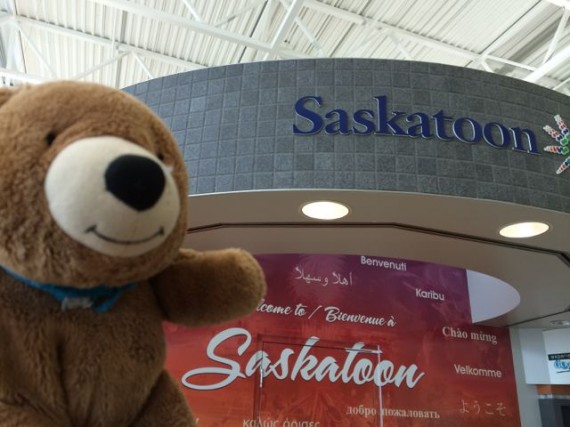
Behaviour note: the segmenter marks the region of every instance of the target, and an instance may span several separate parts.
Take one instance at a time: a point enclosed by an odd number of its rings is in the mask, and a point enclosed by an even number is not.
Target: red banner
[[[268,294],[256,313],[239,321],[215,327],[191,330],[167,325],[168,355],[167,368],[179,380],[201,426],[321,426],[433,426],[520,427],[514,374],[508,330],[472,325],[465,270],[420,262],[363,256],[286,254],[257,256],[267,276]]]

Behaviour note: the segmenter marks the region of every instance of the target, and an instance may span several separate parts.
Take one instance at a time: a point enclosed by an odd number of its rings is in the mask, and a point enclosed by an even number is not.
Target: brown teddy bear
[[[235,249],[207,252],[179,249],[186,230],[187,176],[182,158],[170,133],[146,106],[123,92],[90,83],[61,82],[0,90],[0,427],[81,427],[147,426],[174,427],[195,425],[180,389],[163,368],[166,352],[161,322],[167,321],[188,326],[200,326],[230,320],[254,310],[266,291],[262,270],[248,253]]]

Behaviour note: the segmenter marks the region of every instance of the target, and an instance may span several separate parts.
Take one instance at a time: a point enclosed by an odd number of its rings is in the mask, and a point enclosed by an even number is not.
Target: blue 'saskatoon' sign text
[[[293,124],[293,133],[297,135],[311,135],[319,133],[324,129],[326,134],[335,135],[388,135],[431,138],[436,138],[447,141],[455,139],[465,143],[475,144],[483,140],[493,148],[511,148],[516,151],[534,154],[540,154],[537,145],[536,136],[532,130],[518,127],[507,127],[497,122],[492,122],[481,124],[472,118],[464,117],[455,118],[445,115],[444,111],[440,110],[431,116],[424,112],[416,112],[409,114],[405,112],[395,111],[388,112],[386,96],[375,96],[375,110],[367,109],[358,109],[351,114],[344,109],[332,109],[323,115],[318,111],[323,103],[321,96],[304,96],[295,101],[295,113],[306,122],[301,125]]]

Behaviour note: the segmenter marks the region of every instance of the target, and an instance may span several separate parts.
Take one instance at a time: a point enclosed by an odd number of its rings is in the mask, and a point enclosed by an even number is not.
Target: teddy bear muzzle
[[[65,147],[53,160],[46,175],[45,192],[50,212],[55,222],[68,236],[91,249],[109,256],[124,257],[138,256],[158,247],[174,229],[179,219],[180,211],[180,197],[169,167],[162,162],[151,152],[136,144],[116,136],[101,136],[80,139]]]

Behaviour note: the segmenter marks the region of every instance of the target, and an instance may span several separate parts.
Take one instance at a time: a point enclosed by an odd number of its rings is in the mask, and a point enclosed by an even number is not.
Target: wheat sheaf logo
[[[570,167],[570,147],[568,147],[570,140],[570,130],[565,122],[560,115],[556,115],[554,118],[560,131],[555,130],[551,126],[547,125],[543,127],[543,130],[549,134],[559,145],[551,145],[544,148],[544,151],[564,155],[562,156],[567,156],[566,158],[559,167],[556,172],[557,174],[561,174]]]

